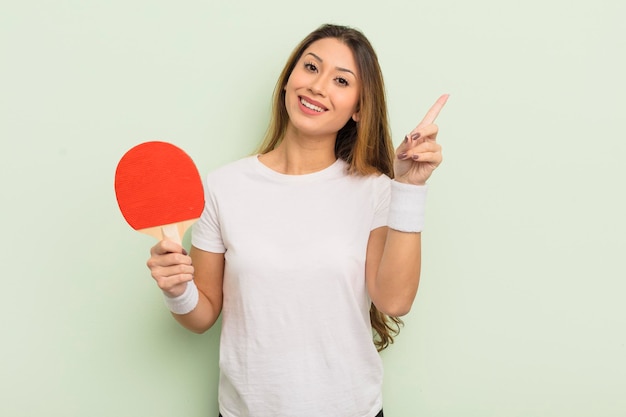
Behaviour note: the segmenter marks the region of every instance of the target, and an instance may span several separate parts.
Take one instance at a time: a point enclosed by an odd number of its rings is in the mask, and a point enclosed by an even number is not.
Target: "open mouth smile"
[[[327,109],[324,107],[319,103],[315,103],[315,104],[309,101],[303,97],[299,97],[300,101],[301,104],[308,109],[312,110],[319,113],[326,111]]]

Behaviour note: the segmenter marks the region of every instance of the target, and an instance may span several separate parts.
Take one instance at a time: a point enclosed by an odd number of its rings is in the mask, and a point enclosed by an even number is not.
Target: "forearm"
[[[391,316],[401,316],[407,314],[410,310],[419,286],[421,263],[421,233],[404,233],[391,228],[387,229],[379,265],[370,286],[370,294],[374,303],[379,310]]]
[[[392,181],[387,228],[380,228],[371,232],[368,247],[368,255],[369,263],[367,272],[368,276],[368,289],[373,302],[379,310],[391,316],[401,316],[408,313],[414,300],[419,285],[421,261],[421,232],[424,222],[424,209],[427,187],[400,183]]]
[[[212,327],[219,317],[222,308],[223,294],[222,288],[224,269],[224,254],[208,252],[204,251],[192,246],[190,253],[194,270],[193,280],[187,284],[186,290],[197,290],[197,303],[187,303],[186,308],[170,308],[173,316],[182,326],[196,333],[202,333]],[[187,313],[185,314],[175,314],[177,313]]]
[[[186,314],[181,314],[171,313],[178,323],[190,331],[197,333],[203,333],[212,327],[218,319],[221,309],[221,302],[219,306],[213,305],[209,299],[200,290],[199,292],[198,303],[192,311]]]

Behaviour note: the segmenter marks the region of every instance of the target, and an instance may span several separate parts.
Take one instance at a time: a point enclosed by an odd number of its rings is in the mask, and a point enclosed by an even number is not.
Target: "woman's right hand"
[[[150,257],[146,263],[151,272],[152,276],[161,290],[169,297],[176,297],[182,294],[185,290],[188,282],[192,280],[194,276],[194,269],[191,258],[182,246],[169,240],[162,240],[150,249]]]

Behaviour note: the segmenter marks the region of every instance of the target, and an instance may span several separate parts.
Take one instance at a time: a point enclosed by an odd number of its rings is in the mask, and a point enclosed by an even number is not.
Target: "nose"
[[[311,93],[316,95],[323,96],[323,98],[326,94],[325,89],[325,84],[324,77],[320,76],[318,76],[311,80],[308,90],[312,92]]]

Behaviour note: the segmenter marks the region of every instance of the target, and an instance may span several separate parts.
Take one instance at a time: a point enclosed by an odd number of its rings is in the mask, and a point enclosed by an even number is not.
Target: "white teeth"
[[[308,108],[318,112],[322,112],[324,109],[321,108],[310,103],[309,103],[302,98],[300,100],[303,105]]]

